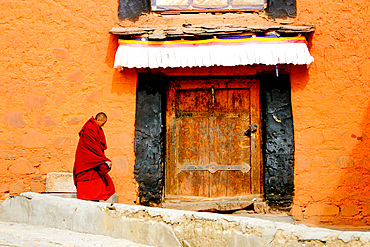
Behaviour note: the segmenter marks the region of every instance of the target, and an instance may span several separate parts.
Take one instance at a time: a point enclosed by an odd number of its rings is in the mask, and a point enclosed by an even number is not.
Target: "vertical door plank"
[[[194,165],[199,166],[199,156],[201,156],[200,149],[201,144],[200,141],[203,138],[199,135],[205,131],[201,129],[202,118],[196,114],[203,111],[207,103],[208,99],[203,91],[195,90],[177,90],[178,100],[177,108],[179,113],[184,114],[177,118],[178,141],[177,150],[178,148],[177,161],[177,165]],[[205,171],[181,171],[178,175],[178,195],[195,196],[209,196],[209,174]]]
[[[261,115],[259,99],[259,84],[255,83],[251,88],[251,112],[250,114],[252,122],[257,124],[258,127],[256,132],[252,133],[251,138],[251,167],[252,189],[252,194],[262,194],[263,189],[262,186],[262,152],[261,147],[262,143],[261,139],[262,134],[262,130]]]
[[[231,138],[230,137],[231,144],[230,155],[231,159],[230,163],[233,165],[237,165],[241,166],[245,163],[250,165],[250,138],[244,135],[244,131],[248,130],[249,121],[249,117],[248,119],[250,105],[249,94],[249,89],[241,89],[235,90],[231,89],[229,92],[229,112],[236,114],[236,117],[232,117],[229,121],[231,122],[230,128]],[[241,171],[229,171],[228,196],[238,196],[252,193],[251,192],[251,172],[245,173]]]
[[[191,160],[188,159],[197,152],[192,142],[194,138],[193,127],[192,119],[186,118],[179,114],[186,112],[191,112],[191,103],[196,100],[196,95],[194,91],[184,90],[176,90],[176,99],[175,107],[176,111],[175,116],[176,116],[175,125],[176,137],[174,141],[176,142],[175,162],[174,166],[177,170],[178,166],[190,164]],[[176,186],[177,188],[176,195],[192,195],[193,192],[192,183],[196,178],[191,172],[187,171],[181,171],[183,172],[176,171],[176,179],[177,183]]]
[[[197,157],[194,157],[194,163],[199,166],[206,166],[210,163],[209,150],[210,141],[208,133],[209,133],[209,119],[205,116],[208,111],[211,97],[208,90],[199,90],[198,93],[199,97],[195,107],[200,114],[196,118],[198,122],[198,147],[199,145]],[[195,187],[199,187],[199,191],[198,196],[209,197],[210,191],[210,175],[208,171],[198,171],[200,177],[201,175],[201,183],[194,184]]]
[[[177,140],[177,146],[176,167],[183,165],[188,165],[192,163],[190,159],[197,151],[193,144],[194,137],[196,137],[196,133],[193,133],[197,130],[193,128],[194,124],[191,118],[185,118],[181,117],[176,119],[176,130],[178,134]],[[188,171],[181,171],[177,176],[178,186],[177,184],[178,190],[178,194],[185,195],[192,195],[193,191],[192,185],[193,179],[196,179],[193,173]]]
[[[228,145],[229,147],[228,138],[229,134],[228,131],[225,131],[228,125],[226,116],[228,101],[228,90],[224,89],[217,89],[217,87],[214,91],[214,101],[211,106],[212,111],[211,111],[209,119],[210,123],[209,137],[210,141],[210,145],[209,149],[210,155],[210,161],[216,165],[228,165],[229,161],[228,156]],[[227,189],[228,171],[217,171],[214,173],[210,173],[210,197],[219,197],[227,195]]]
[[[176,153],[176,130],[175,126],[176,121],[175,116],[175,101],[176,97],[175,92],[175,88],[171,84],[168,89],[166,94],[167,98],[166,117],[166,151],[167,149],[166,155],[165,178],[165,195],[173,195],[177,194],[177,184],[176,165],[175,161]]]

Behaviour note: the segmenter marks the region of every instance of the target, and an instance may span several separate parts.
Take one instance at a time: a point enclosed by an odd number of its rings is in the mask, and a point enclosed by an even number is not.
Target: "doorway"
[[[166,127],[166,151],[164,199],[208,200],[213,199],[232,200],[236,198],[241,199],[262,198],[262,169],[261,134],[261,114],[259,96],[259,80],[245,77],[239,77],[227,78],[175,78],[170,80],[167,92]]]
[[[135,131],[135,168],[134,173],[138,186],[138,204],[149,206],[160,206],[165,207],[167,202],[171,208],[185,209],[190,210],[189,203],[193,201],[194,210],[206,210],[214,200],[212,207],[228,210],[244,208],[249,205],[248,201],[261,202],[265,201],[269,206],[285,210],[290,208],[294,192],[294,139],[293,118],[291,106],[291,91],[289,74],[280,74],[278,78],[274,73],[258,75],[238,76],[215,76],[167,75],[143,72],[138,74]],[[262,127],[257,124],[257,131],[250,133],[250,163],[244,162],[250,165],[250,178],[243,177],[233,180],[232,173],[246,174],[239,170],[238,164],[223,166],[218,161],[214,162],[216,166],[203,167],[197,170],[186,165],[180,167],[181,172],[177,173],[176,164],[172,166],[167,166],[169,155],[177,148],[168,147],[171,139],[171,126],[177,126],[165,121],[176,121],[176,90],[178,91],[178,103],[182,101],[188,102],[185,96],[205,95],[207,104],[212,104],[213,108],[202,112],[200,106],[188,112],[182,108],[178,111],[177,118],[190,118],[190,113],[195,111],[193,119],[188,119],[184,121],[200,121],[201,114],[209,116],[209,124],[219,123],[223,126],[229,121],[234,120],[232,114],[246,118],[247,109],[240,113],[231,112],[226,115],[225,110],[219,110],[222,104],[218,105],[220,95],[231,95],[226,97],[227,102],[236,102],[237,95],[249,96],[249,119],[242,125],[244,134],[251,124],[261,122],[260,109],[262,109]],[[190,189],[179,190],[178,181],[180,175],[189,180]],[[253,164],[259,164],[259,172],[260,180],[254,180],[252,173],[254,168]],[[203,174],[205,178],[197,180],[210,186],[203,187],[197,186],[196,176]],[[238,187],[231,188],[230,181],[237,181]],[[215,134],[220,133],[225,127],[220,127]],[[238,94],[230,93],[234,90],[240,90]],[[203,206],[199,205],[201,201],[207,201]],[[212,86],[214,98],[214,107],[212,100]],[[183,201],[188,201],[187,205],[181,205]],[[244,171],[249,168],[243,163]],[[249,184],[248,190],[244,188],[245,184]],[[241,135],[245,143],[248,139]],[[219,201],[228,202],[226,206]],[[216,142],[217,145],[226,142]],[[262,145],[262,155],[259,151]],[[226,136],[231,136],[227,131]],[[222,191],[220,185],[224,187]]]

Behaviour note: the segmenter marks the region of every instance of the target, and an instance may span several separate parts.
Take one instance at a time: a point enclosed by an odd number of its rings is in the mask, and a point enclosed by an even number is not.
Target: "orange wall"
[[[370,91],[370,48],[369,44],[370,16],[368,1],[364,0],[356,1],[298,0],[298,22],[313,23],[316,29],[311,42],[312,46],[310,50],[315,60],[308,72],[301,68],[295,68],[291,76],[292,84],[292,100],[295,135],[295,195],[293,213],[296,219],[302,220],[306,223],[317,225],[323,223],[335,224],[370,225],[370,103],[369,99]]]
[[[0,200],[23,191],[45,191],[46,173],[55,171],[72,172],[75,150],[78,140],[78,132],[86,120],[100,111],[107,112],[108,120],[105,129],[108,145],[107,156],[113,160],[114,167],[111,173],[121,202],[132,203],[136,200],[136,185],[133,177],[134,151],[133,147],[136,87],[136,78],[127,79],[124,75],[113,69],[113,62],[117,41],[113,35],[109,35],[109,31],[117,22],[118,1],[76,1],[72,0],[54,1],[45,1],[30,0],[26,1],[1,1],[0,20],[1,31],[0,46],[0,106]]]
[[[117,15],[118,1],[75,1],[69,0],[48,2],[29,0],[25,1],[2,1],[0,16],[1,35],[0,50],[0,200],[23,191],[45,191],[46,173],[54,171],[72,171],[75,150],[78,139],[77,133],[88,118],[100,111],[108,113],[108,122],[104,127],[108,144],[107,156],[113,159],[114,166],[112,174],[121,203],[135,203],[137,187],[133,175],[135,157],[133,144],[134,131],[136,79],[134,72],[121,73],[113,69],[113,61],[117,43],[116,38],[107,32],[118,23]],[[370,87],[369,33],[369,9],[367,0],[352,1],[297,0],[298,16],[294,23],[313,23],[317,30],[310,41],[311,51],[315,61],[309,70],[299,66],[292,69],[292,102],[294,118],[296,152],[295,173],[295,198],[292,212],[296,219],[308,224],[318,225],[322,223],[362,225],[369,225],[370,203],[369,199],[370,169],[369,151],[370,141]],[[142,25],[156,25],[158,19],[148,14],[142,18]],[[231,23],[248,22],[248,16],[235,16]],[[218,23],[226,23],[222,16],[213,16]],[[176,16],[171,16],[168,23],[164,25],[177,23]],[[126,25],[141,25],[141,20]]]

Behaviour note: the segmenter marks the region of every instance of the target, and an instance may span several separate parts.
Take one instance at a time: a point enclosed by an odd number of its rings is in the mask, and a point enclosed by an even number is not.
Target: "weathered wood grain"
[[[168,27],[163,29],[157,28],[135,28],[113,27],[110,31],[110,33],[120,36],[124,37],[129,36],[135,36],[150,35],[148,39],[160,39],[173,38],[186,37],[209,36],[235,35],[255,33],[266,33],[274,31],[274,32],[282,34],[301,34],[310,33],[315,31],[315,26],[299,26],[287,25],[265,26],[231,26],[200,26],[196,27],[192,26],[186,27]]]
[[[252,121],[250,122],[257,124],[257,131],[251,134],[251,174],[252,178],[258,177],[262,178],[262,166],[256,164],[261,163],[262,157],[262,151],[261,147],[262,143],[262,124],[260,107],[259,94],[260,94],[259,83],[255,83],[251,88],[251,111],[250,115]],[[262,179],[252,179],[252,189],[251,194],[258,194],[263,192],[262,184]]]
[[[179,80],[171,84],[168,96],[167,120],[168,128],[167,149],[166,178],[166,186],[173,186],[177,188],[166,188],[165,197],[178,196],[193,196],[205,198],[216,198],[242,196],[262,193],[261,186],[261,144],[260,140],[261,136],[254,133],[249,136],[243,135],[250,124],[255,123],[260,127],[259,106],[258,81],[242,78],[201,80],[195,79]],[[236,166],[240,167],[245,164],[254,169],[244,172],[240,170],[230,169],[214,171],[206,169],[213,166]],[[202,166],[208,168],[201,170]],[[187,165],[187,169],[182,168]]]
[[[174,179],[170,179],[176,177],[176,167],[174,167],[175,162],[176,150],[175,141],[177,137],[175,130],[175,101],[169,101],[167,105],[166,112],[166,148],[167,152],[165,158],[166,156],[165,177],[165,187],[164,189],[165,195],[177,195],[177,181]],[[166,99],[175,99],[175,87],[169,87],[166,94]]]
[[[248,89],[229,89],[229,112],[235,113],[237,117],[230,118],[231,147],[236,147],[230,149],[230,158],[231,156],[230,164],[235,165],[240,165],[243,163],[250,165],[251,159],[251,150],[250,152],[251,141],[250,137],[244,135],[244,131],[246,131],[250,122],[250,95]],[[229,171],[228,192],[227,196],[237,196],[251,193],[251,179],[261,179],[256,177],[251,177],[251,172],[244,173],[241,171]]]

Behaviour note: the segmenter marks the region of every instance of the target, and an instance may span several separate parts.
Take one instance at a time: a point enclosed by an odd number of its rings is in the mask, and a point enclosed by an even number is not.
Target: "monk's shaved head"
[[[101,112],[97,114],[95,118],[95,121],[100,128],[104,126],[103,125],[107,122],[107,115],[105,113]]]
[[[95,118],[95,120],[103,120],[101,121],[107,120],[107,115],[103,112],[101,112],[97,114]]]

